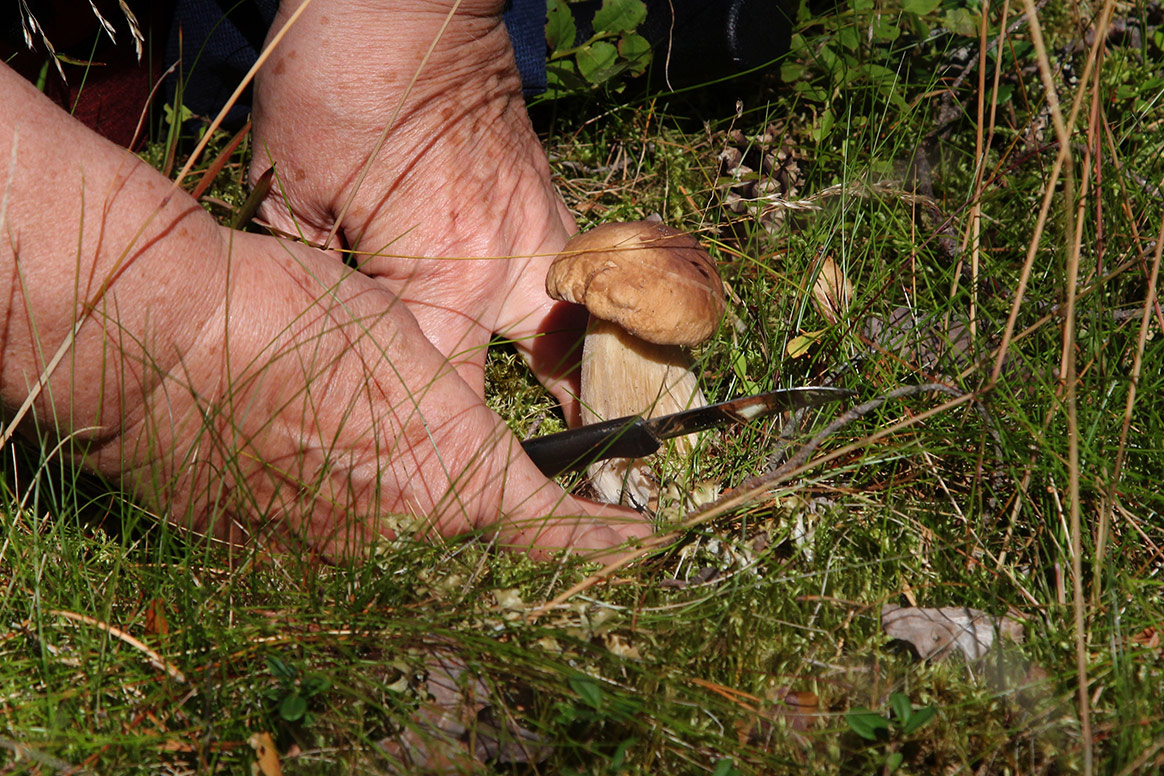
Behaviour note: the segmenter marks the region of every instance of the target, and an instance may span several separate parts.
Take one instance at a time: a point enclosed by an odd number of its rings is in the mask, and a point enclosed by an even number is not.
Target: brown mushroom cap
[[[657,344],[696,345],[714,333],[725,307],[723,286],[713,259],[701,248],[696,238],[664,224],[647,222],[607,223],[574,236],[549,268],[546,281],[547,292],[552,298],[585,305],[594,317],[617,323],[635,336]]]

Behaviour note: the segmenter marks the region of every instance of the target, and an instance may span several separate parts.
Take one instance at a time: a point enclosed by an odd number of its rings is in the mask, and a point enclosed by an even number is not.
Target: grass
[[[770,78],[681,95],[628,90],[535,107],[563,194],[583,226],[656,214],[713,245],[734,298],[730,318],[698,356],[706,393],[717,398],[833,377],[869,401],[906,385],[940,382],[976,402],[928,392],[884,401],[826,439],[816,455],[831,460],[688,522],[656,551],[617,571],[499,556],[470,541],[435,545],[388,542],[364,562],[322,569],[287,555],[228,564],[223,549],[177,535],[107,485],[76,474],[53,449],[8,444],[0,464],[0,768],[5,772],[237,772],[255,763],[254,735],[270,734],[287,773],[426,772],[399,759],[434,751],[467,770],[480,750],[494,772],[591,773],[1150,773],[1164,764],[1164,647],[1164,522],[1158,478],[1164,467],[1160,310],[1149,292],[1161,246],[1162,28],[1154,5],[1121,6],[1117,17],[1140,34],[1114,37],[1089,78],[1083,9],[1047,5],[1041,13],[1042,52],[1014,5],[1004,25],[992,4],[984,37],[971,9],[932,3],[854,3],[826,15],[805,15],[781,84]],[[919,660],[881,630],[884,603],[971,607],[1022,622],[1024,640],[995,647],[984,660]],[[701,456],[698,474],[733,487],[779,463],[780,429],[765,424],[728,433]],[[504,346],[490,357],[490,401],[519,432],[556,429],[550,403]],[[774,196],[729,210],[728,148],[754,159],[774,146],[787,150]],[[833,258],[852,285],[852,299],[832,324],[811,293],[824,255]],[[1041,72],[1057,91],[1071,154],[1056,179],[1057,134]],[[837,413],[829,409],[790,434],[795,450]],[[911,730],[895,692],[935,717]],[[245,143],[218,180],[240,180]],[[574,586],[581,591],[535,618],[529,615]],[[511,760],[544,753],[538,764],[497,764],[497,750]],[[238,190],[214,194],[237,207]]]

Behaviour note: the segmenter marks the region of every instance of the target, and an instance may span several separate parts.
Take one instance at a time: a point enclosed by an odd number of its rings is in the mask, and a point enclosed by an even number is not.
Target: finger
[[[273,189],[262,202],[257,210],[259,218],[278,234],[286,235],[292,238],[297,238],[309,244],[323,245],[329,235],[329,229],[324,225],[312,223],[289,212],[279,192]],[[251,169],[253,186],[259,165],[253,165]]]
[[[566,549],[587,554],[603,553],[627,545],[628,541],[645,538],[653,532],[650,522],[637,512],[618,506],[590,501],[570,495],[555,482],[548,480],[518,447],[505,448],[505,441],[499,447],[507,452],[503,456],[508,459],[505,469],[506,485],[502,500],[503,518],[499,521],[498,543],[506,549],[527,552],[536,558],[543,558]]]
[[[640,514],[628,509],[590,502],[570,496],[538,533],[531,548],[520,546],[515,548],[529,552],[535,558],[551,554],[565,548],[591,558],[603,557],[609,559],[620,550],[625,550],[654,533],[650,522]]]
[[[652,526],[637,513],[620,507],[591,502],[571,496],[557,483],[547,479],[525,454],[515,436],[497,416],[483,406],[458,413],[454,421],[443,423],[431,416],[425,423],[431,431],[431,443],[418,437],[411,448],[394,455],[389,465],[402,475],[418,473],[412,486],[418,510],[412,513],[426,518],[433,533],[449,537],[478,531],[492,537],[504,549],[531,553],[538,558],[566,549],[589,552],[605,551],[650,534]]]
[[[567,424],[572,427],[580,424],[580,369],[583,339],[589,315],[582,306],[550,299],[545,290],[545,276],[557,255],[564,247],[569,237],[579,231],[575,219],[556,190],[548,183],[543,193],[550,199],[549,225],[536,257],[524,268],[503,308],[499,322],[499,333],[511,337],[537,378],[559,401]]]
[[[519,278],[503,309],[499,323],[499,333],[511,339],[537,378],[559,400],[568,425],[577,425],[580,419],[578,400],[582,343],[588,319],[587,311],[581,306],[551,299],[545,292],[545,273],[552,259],[547,258],[530,264]]]

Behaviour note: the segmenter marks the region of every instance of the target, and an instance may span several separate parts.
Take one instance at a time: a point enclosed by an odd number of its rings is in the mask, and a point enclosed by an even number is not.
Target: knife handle
[[[662,443],[653,435],[642,418],[636,416],[615,419],[525,440],[521,443],[524,451],[548,478],[565,472],[582,469],[594,462],[615,457],[638,458],[657,452]]]

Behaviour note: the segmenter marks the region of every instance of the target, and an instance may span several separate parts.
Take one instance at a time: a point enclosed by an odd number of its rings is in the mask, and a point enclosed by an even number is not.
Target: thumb
[[[652,533],[651,523],[638,513],[622,507],[581,499],[566,492],[555,482],[548,480],[524,453],[515,437],[507,431],[495,450],[494,460],[503,466],[504,483],[496,532],[499,545],[509,550],[528,552],[535,558],[543,558],[561,550],[568,549],[586,554],[596,554],[616,548],[631,540],[645,538]]]
[[[547,229],[547,234],[536,255],[531,257],[515,280],[513,288],[499,314],[497,332],[511,339],[537,378],[559,401],[568,426],[573,427],[580,423],[580,370],[583,340],[588,322],[588,313],[583,306],[552,299],[546,292],[545,279],[550,267],[571,236],[578,231],[576,223],[559,196],[555,194],[557,218],[555,226]]]

